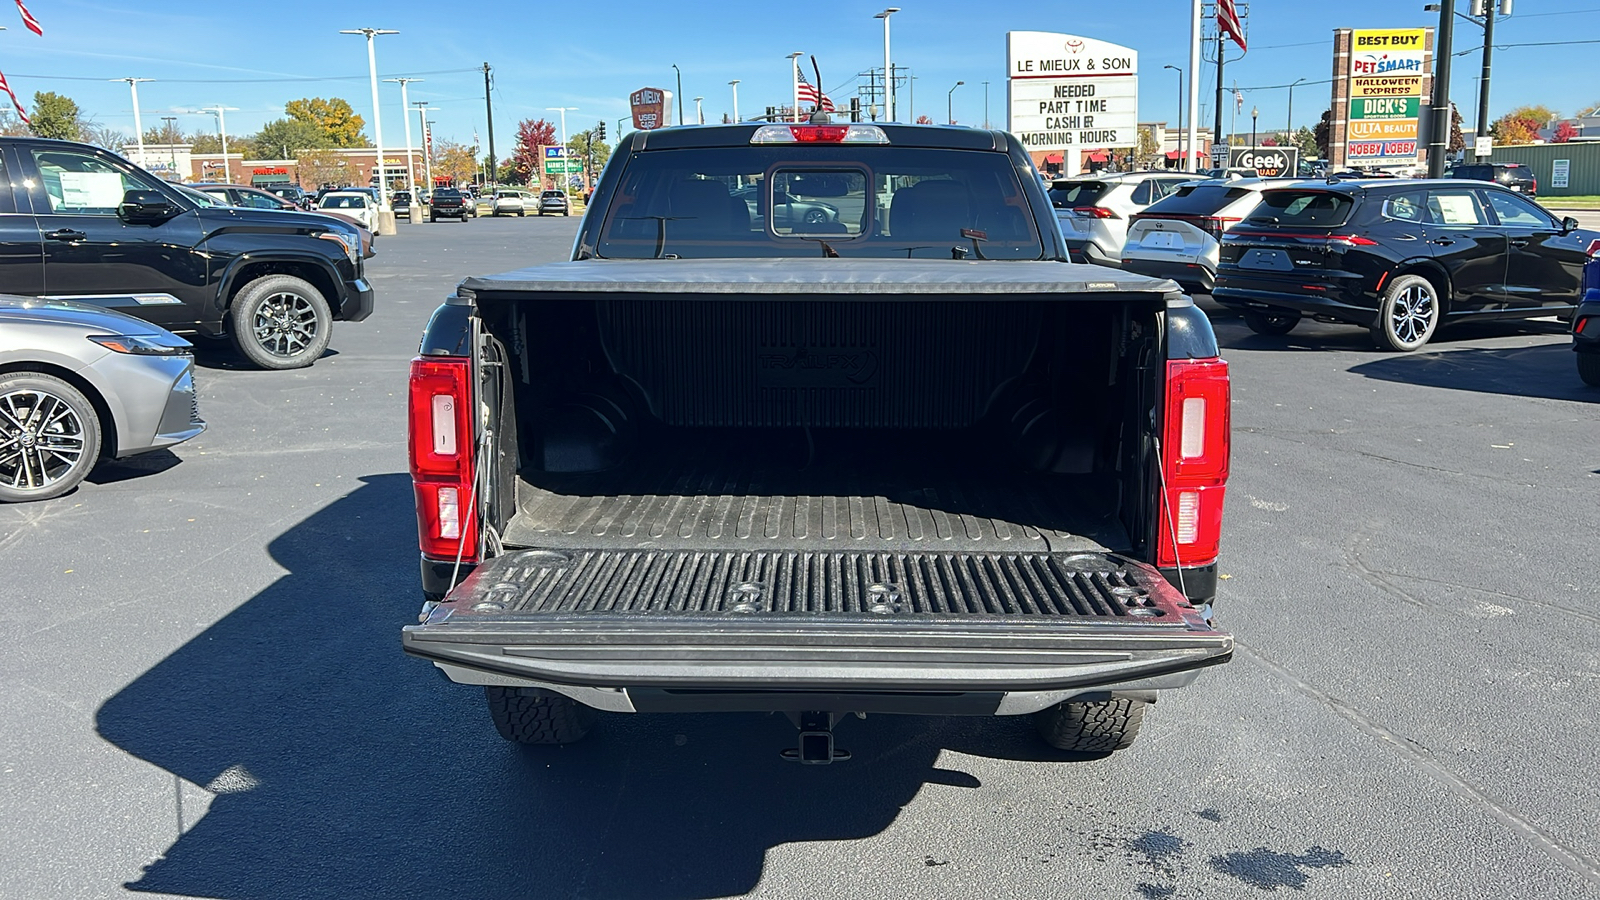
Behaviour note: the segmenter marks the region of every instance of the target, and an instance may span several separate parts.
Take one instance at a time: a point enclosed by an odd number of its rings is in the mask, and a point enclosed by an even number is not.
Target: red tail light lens
[[[1075,214],[1084,217],[1103,219],[1112,219],[1121,218],[1113,211],[1106,208],[1095,206],[1088,206],[1086,207],[1077,207],[1072,210]]]
[[[410,465],[416,496],[421,551],[429,558],[477,561],[472,424],[471,419],[470,360],[458,357],[420,357],[412,361],[409,396],[409,437]]]
[[[1157,558],[1158,566],[1204,566],[1215,562],[1218,554],[1225,487],[1229,472],[1230,440],[1229,378],[1227,363],[1219,359],[1168,361],[1162,462],[1165,490]]]

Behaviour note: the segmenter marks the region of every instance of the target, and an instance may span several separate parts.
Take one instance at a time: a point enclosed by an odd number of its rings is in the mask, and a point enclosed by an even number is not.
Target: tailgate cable
[[[1161,502],[1162,518],[1170,532],[1173,542],[1173,556],[1180,590],[1187,600],[1188,595],[1184,580],[1182,565],[1178,547],[1177,534],[1169,501],[1169,493],[1165,477],[1164,459],[1160,438],[1152,435],[1151,439],[1155,446],[1158,462],[1158,478],[1161,488]],[[1160,555],[1158,546],[1156,555]]]

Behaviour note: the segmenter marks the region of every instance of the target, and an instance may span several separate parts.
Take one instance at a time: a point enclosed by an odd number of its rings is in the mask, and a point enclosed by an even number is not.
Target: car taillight
[[[1214,563],[1218,554],[1225,487],[1229,472],[1230,439],[1229,380],[1227,362],[1216,358],[1200,360],[1174,360],[1167,363],[1166,403],[1162,444],[1164,492],[1157,553],[1158,566],[1202,566]]]
[[[1114,219],[1121,218],[1113,211],[1106,208],[1095,206],[1088,206],[1086,207],[1077,207],[1072,210],[1075,214],[1084,217],[1103,219]]]
[[[470,360],[459,357],[417,357],[411,364],[409,398],[409,452],[417,507],[420,546],[425,557],[477,562],[473,450],[474,444],[471,415]]]

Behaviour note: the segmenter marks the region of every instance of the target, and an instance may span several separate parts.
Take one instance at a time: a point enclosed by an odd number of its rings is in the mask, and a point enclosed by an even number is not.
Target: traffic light
[[[597,123],[595,134],[598,139],[602,141],[606,140],[606,123],[602,120]]]

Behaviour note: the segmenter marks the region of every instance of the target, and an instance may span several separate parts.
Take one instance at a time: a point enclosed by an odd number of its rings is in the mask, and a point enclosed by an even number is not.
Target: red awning
[[[1109,161],[1109,156],[1107,152],[1101,151],[1095,151],[1088,153],[1086,159],[1090,162],[1104,163]]]
[[[1045,155],[1044,159],[1044,163],[1049,164],[1062,164],[1064,161],[1064,157],[1062,153],[1053,153]]]
[[[1182,158],[1184,154],[1177,150],[1166,152],[1164,157],[1170,160],[1178,160]],[[1205,156],[1203,151],[1195,150],[1190,155],[1194,157],[1201,157]]]

